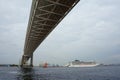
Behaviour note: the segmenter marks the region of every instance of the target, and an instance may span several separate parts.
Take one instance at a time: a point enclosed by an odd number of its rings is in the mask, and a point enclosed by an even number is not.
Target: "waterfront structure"
[[[94,67],[100,65],[95,62],[88,62],[76,60],[71,62],[70,62],[65,66],[70,67]]]
[[[69,12],[80,0],[33,0],[32,3],[30,15],[29,20],[27,31],[25,43],[24,47],[24,51],[21,62],[21,66],[27,65],[26,64],[27,62],[30,58],[30,66],[33,66],[33,54],[36,49],[49,34],[61,21]]]

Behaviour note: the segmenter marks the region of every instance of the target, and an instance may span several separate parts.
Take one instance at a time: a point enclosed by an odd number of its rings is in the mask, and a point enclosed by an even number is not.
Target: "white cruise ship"
[[[97,66],[100,65],[95,62],[87,62],[76,60],[71,62],[70,62],[65,66],[70,67],[92,67]]]

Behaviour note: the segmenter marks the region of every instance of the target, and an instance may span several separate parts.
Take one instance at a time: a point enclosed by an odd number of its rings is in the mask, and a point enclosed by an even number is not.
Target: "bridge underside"
[[[33,53],[36,49],[41,43],[48,35],[58,24],[68,13],[80,0],[33,0],[32,3],[32,4],[29,20],[27,31],[25,43],[24,49],[24,53],[22,58],[21,65],[27,64],[26,63],[29,59],[30,57],[31,59],[31,64],[32,66],[32,61]]]

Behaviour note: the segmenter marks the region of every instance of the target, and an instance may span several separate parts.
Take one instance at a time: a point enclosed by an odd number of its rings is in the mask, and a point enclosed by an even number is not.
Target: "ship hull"
[[[97,64],[93,64],[95,65],[70,65],[67,67],[94,67],[99,65]]]

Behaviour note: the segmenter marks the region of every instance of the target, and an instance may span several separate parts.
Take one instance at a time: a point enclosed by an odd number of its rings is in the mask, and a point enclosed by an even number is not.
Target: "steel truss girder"
[[[28,25],[27,33],[25,43],[24,51],[24,55],[28,55],[30,56],[41,43],[49,34],[58,24],[67,14],[75,5],[75,3],[76,5],[78,1],[81,1],[79,0],[73,0],[68,2],[70,3],[65,3],[68,1],[64,0],[63,1],[64,2],[60,3],[61,1],[59,0],[33,0],[31,9],[29,22]],[[27,58],[24,60],[27,61]],[[41,5],[39,4],[44,3]]]

